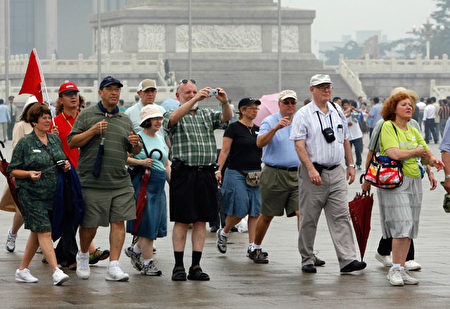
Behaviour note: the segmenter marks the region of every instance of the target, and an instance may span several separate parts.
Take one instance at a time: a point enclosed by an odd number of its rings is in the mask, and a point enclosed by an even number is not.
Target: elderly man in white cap
[[[279,95],[278,104],[279,108],[279,112],[269,116],[264,119],[261,124],[257,140],[257,146],[264,149],[262,159],[264,166],[261,175],[260,183],[261,201],[261,214],[258,219],[256,230],[254,250],[249,252],[249,256],[255,263],[264,264],[268,262],[267,254],[262,251],[261,244],[274,216],[282,216],[285,212],[287,217],[297,216],[297,224],[299,217],[298,204],[299,200],[298,179],[297,173],[300,161],[295,150],[295,146],[294,141],[289,140],[292,126],[292,120],[296,111],[297,101],[297,96],[295,91],[291,90],[283,90]],[[317,266],[326,264],[322,260],[316,259],[314,264]]]
[[[319,218],[323,208],[328,226],[338,259],[340,268],[342,274],[364,269],[367,263],[357,261],[355,247],[347,202],[347,192],[346,177],[350,184],[354,181],[355,171],[350,144],[348,140],[348,133],[347,122],[340,107],[330,102],[332,83],[329,75],[317,74],[310,79],[310,92],[312,93],[313,101],[298,111],[293,120],[290,139],[295,141],[295,146],[301,165],[298,176],[300,194],[299,199],[300,223],[298,245],[302,260],[302,272],[307,273],[315,273],[313,247]],[[340,165],[345,157],[347,165],[347,171]]]
[[[128,115],[133,123],[134,129],[136,132],[140,132],[142,129],[140,126],[141,121],[140,116],[140,112],[143,107],[150,104],[153,104],[158,107],[163,115],[166,111],[163,107],[154,103],[157,93],[157,89],[155,80],[151,79],[143,79],[139,84],[137,89],[137,93],[140,99],[139,102],[128,108],[125,112],[126,115]],[[162,129],[159,131],[162,133]]]

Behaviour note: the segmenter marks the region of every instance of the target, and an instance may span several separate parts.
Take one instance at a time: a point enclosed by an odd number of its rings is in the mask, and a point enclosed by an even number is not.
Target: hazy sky
[[[313,45],[318,41],[340,41],[343,35],[351,35],[355,38],[355,30],[381,30],[383,35],[387,35],[387,40],[393,40],[405,37],[405,32],[410,31],[414,25],[419,25],[425,22],[430,13],[436,9],[434,0],[308,0],[281,0],[282,7],[292,7],[316,10],[316,17],[312,26],[312,35]]]

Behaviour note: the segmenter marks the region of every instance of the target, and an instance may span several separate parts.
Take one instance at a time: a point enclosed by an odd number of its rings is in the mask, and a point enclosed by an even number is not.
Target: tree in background
[[[445,53],[450,56],[450,0],[435,0],[437,9],[436,11],[432,12],[431,17],[436,23],[437,26],[444,26],[444,31],[439,31],[432,37],[431,42],[430,54],[431,58],[437,56],[441,57]]]

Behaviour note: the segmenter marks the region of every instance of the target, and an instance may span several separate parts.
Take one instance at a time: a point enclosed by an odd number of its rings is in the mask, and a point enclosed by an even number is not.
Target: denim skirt
[[[247,215],[254,217],[259,216],[261,207],[260,192],[259,186],[253,187],[247,185],[244,176],[237,171],[232,169],[226,169],[221,190],[222,196],[222,204],[223,210],[226,215],[233,215],[237,217],[244,217]],[[257,170],[243,170],[244,173],[259,171]]]
[[[133,234],[134,220],[127,221],[126,228],[127,232],[137,236],[143,237],[154,240],[158,238],[167,236],[167,210],[166,195],[164,189],[166,178],[166,172],[152,169],[146,191],[147,195],[147,202],[143,211],[141,221],[136,234]],[[132,183],[135,190],[135,198],[137,199],[141,186],[141,182],[140,181],[142,173],[141,173],[132,179]]]

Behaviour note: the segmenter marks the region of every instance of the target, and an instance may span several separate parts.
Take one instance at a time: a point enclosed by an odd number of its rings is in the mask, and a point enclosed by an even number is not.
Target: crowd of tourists
[[[233,111],[225,89],[206,87],[198,90],[195,80],[183,79],[177,85],[176,96],[181,105],[169,111],[155,103],[157,88],[155,80],[145,79],[137,86],[138,102],[124,111],[120,103],[121,81],[109,75],[100,82],[98,93],[101,99],[97,104],[84,108],[84,101],[76,85],[70,82],[61,84],[54,117],[50,108],[30,96],[12,132],[13,152],[7,171],[16,181],[15,193],[6,188],[4,195],[17,194],[17,204],[10,198],[15,214],[5,247],[13,253],[18,231],[22,224],[31,231],[21,263],[15,274],[16,282],[39,282],[28,268],[35,253],[41,250],[52,271],[53,284],[60,285],[69,279],[63,268],[75,270],[78,277],[85,280],[91,278],[90,265],[109,257],[105,279],[111,281],[129,281],[129,275],[122,270],[119,260],[127,232],[133,235],[133,244],[123,249],[134,269],[147,276],[158,276],[162,274],[154,258],[155,240],[167,236],[168,218],[173,222],[172,239],[174,262],[171,279],[175,281],[196,280],[205,281],[211,278],[200,266],[206,235],[206,222],[216,222],[220,212],[226,215],[222,227],[217,230],[217,250],[225,255],[232,229],[246,217],[248,228],[247,257],[257,264],[269,264],[269,253],[262,248],[262,243],[274,216],[296,217],[298,232],[298,246],[302,273],[311,274],[327,263],[316,255],[314,246],[318,221],[323,209],[342,275],[363,270],[367,264],[357,258],[347,199],[347,185],[354,182],[357,170],[366,171],[372,155],[377,153],[402,162],[404,175],[403,184],[395,189],[378,189],[382,237],[375,258],[389,268],[387,278],[392,285],[418,284],[408,271],[420,269],[420,264],[414,261],[413,239],[417,237],[422,197],[421,179],[426,172],[433,190],[438,185],[431,168],[446,171],[445,188],[450,189],[450,127],[445,125],[450,113],[450,98],[438,101],[430,97],[424,104],[414,91],[397,87],[387,99],[372,97],[370,107],[361,97],[356,101],[331,96],[333,83],[329,75],[317,74],[310,78],[311,99],[299,106],[296,91],[283,89],[278,96],[278,111],[266,117],[259,126],[253,124],[262,102],[253,98],[242,98],[237,105],[238,120],[232,123]],[[93,244],[99,226],[110,227],[109,250],[102,250]],[[192,259],[187,272],[184,265],[184,253],[189,228],[191,229]],[[440,133],[442,140],[441,146],[443,161],[434,156],[427,145],[432,136],[437,144]],[[202,108],[202,101],[210,97],[219,100],[220,110]],[[214,132],[217,128],[224,130],[223,143],[218,154]],[[363,162],[363,135],[369,132],[370,140],[367,160]],[[362,185],[363,192],[370,192],[371,184],[365,180]],[[164,188],[169,185],[169,206]],[[355,150],[356,161],[352,160],[352,144]],[[421,136],[423,120],[426,138]],[[78,231],[80,242],[75,241]]]

